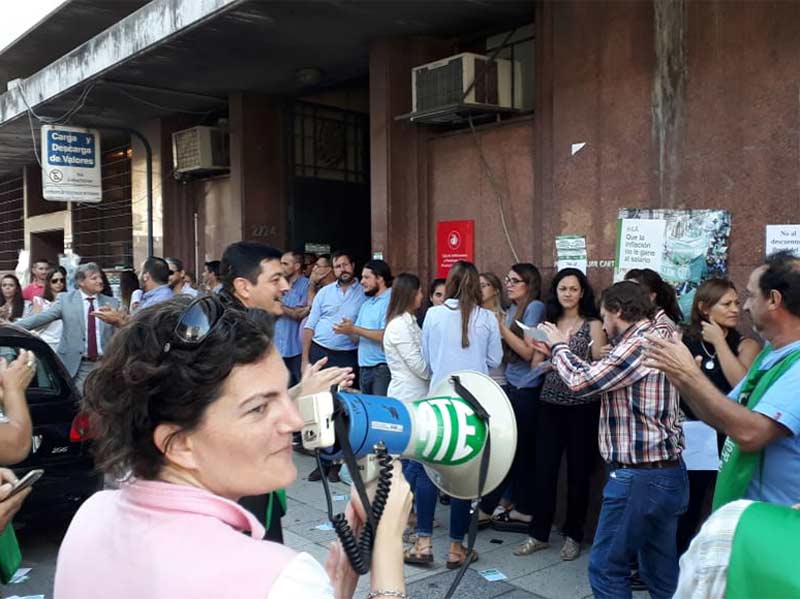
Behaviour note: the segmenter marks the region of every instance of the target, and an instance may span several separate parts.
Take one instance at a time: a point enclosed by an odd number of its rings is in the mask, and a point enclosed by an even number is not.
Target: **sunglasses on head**
[[[173,333],[173,340],[165,344],[163,350],[166,354],[174,347],[183,347],[187,348],[196,347],[202,344],[220,322],[226,309],[223,303],[215,296],[202,296],[195,299],[184,309],[179,318]]]

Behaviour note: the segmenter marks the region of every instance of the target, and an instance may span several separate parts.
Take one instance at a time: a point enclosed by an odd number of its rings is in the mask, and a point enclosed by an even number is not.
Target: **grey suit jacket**
[[[57,352],[69,373],[73,377],[77,374],[86,344],[86,327],[85,320],[89,305],[84,299],[79,289],[59,295],[55,303],[49,308],[41,313],[17,320],[14,324],[28,330],[35,329],[48,324],[55,320],[61,319],[63,324],[63,331]],[[107,349],[115,328],[96,318],[101,338],[101,350]],[[102,295],[97,295],[95,303],[95,309],[106,306],[118,308],[120,303],[115,299]]]

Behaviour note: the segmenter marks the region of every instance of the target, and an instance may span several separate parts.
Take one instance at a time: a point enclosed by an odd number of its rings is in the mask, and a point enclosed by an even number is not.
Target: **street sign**
[[[45,200],[64,202],[100,202],[102,198],[102,183],[100,157],[100,135],[98,129],[45,125],[41,128],[42,158],[43,196]]]

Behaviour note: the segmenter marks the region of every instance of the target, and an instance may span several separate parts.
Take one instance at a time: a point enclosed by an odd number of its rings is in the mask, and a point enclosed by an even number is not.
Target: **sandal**
[[[528,532],[531,522],[510,516],[513,511],[509,510],[491,518],[491,528],[498,531],[507,532]]]
[[[466,553],[466,548],[462,547],[462,551],[458,552],[450,551],[448,553],[448,558],[446,564],[446,568],[450,570],[457,569],[461,567],[467,558]],[[472,563],[478,561],[478,555],[477,551],[473,550],[469,562]]]
[[[412,565],[422,565],[427,566],[433,564],[433,559],[432,546],[430,545],[421,548],[415,545],[404,551],[404,563]]]
[[[407,528],[404,532],[402,537],[404,543],[416,544],[418,538],[417,534],[415,530],[411,528]]]

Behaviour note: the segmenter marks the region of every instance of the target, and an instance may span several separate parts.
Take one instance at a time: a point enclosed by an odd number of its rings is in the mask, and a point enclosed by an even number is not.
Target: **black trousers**
[[[512,466],[503,482],[494,490],[481,500],[480,509],[485,513],[490,514],[495,510],[507,487],[511,485],[511,496],[516,510],[524,514],[533,514],[532,496],[533,492],[532,482],[533,478],[531,470],[535,462],[535,439],[541,386],[534,388],[517,388],[510,385],[506,387],[506,392],[512,405],[517,425],[517,446]]]
[[[707,494],[714,490],[717,475],[717,471],[688,471],[689,489],[689,500],[687,510],[679,519],[677,533],[677,545],[678,555],[682,555],[688,548],[698,529],[710,512],[706,507]]]
[[[312,342],[309,352],[309,363],[313,365],[315,362],[324,357],[329,358],[325,367],[351,367],[355,375],[355,381],[359,382],[359,374],[357,350],[341,351],[331,350]]]
[[[566,450],[567,472],[567,509],[563,532],[576,541],[582,542],[589,499],[590,477],[598,455],[598,436],[599,402],[584,405],[566,406],[540,402],[538,426],[536,436],[536,459],[534,473],[534,511],[536,515],[529,531],[529,535],[543,542],[548,542],[555,514],[558,482],[562,456]]]

